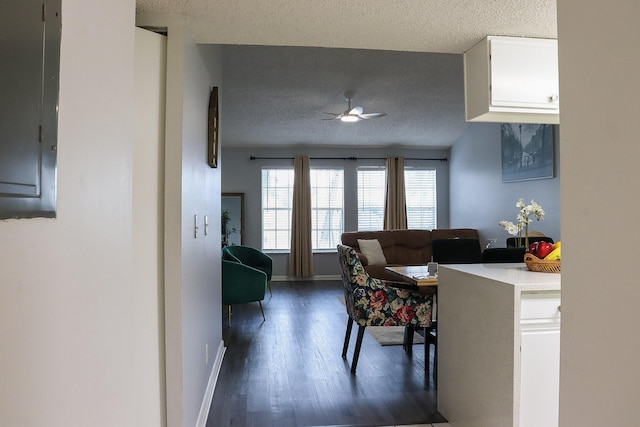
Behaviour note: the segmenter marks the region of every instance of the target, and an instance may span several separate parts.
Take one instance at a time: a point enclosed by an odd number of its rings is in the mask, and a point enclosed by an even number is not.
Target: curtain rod
[[[311,160],[347,160],[351,161],[362,160],[385,160],[388,158],[376,157],[310,157]],[[250,156],[250,160],[294,160],[294,157],[262,157]],[[449,160],[446,158],[412,158],[406,157],[405,160],[414,160],[433,161],[437,161],[446,162]]]

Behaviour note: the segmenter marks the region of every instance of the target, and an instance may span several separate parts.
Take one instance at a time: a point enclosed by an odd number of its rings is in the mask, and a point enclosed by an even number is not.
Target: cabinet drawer
[[[560,312],[559,308],[561,303],[560,292],[558,291],[552,291],[548,292],[533,292],[523,293],[521,299],[521,320],[534,319],[560,319]]]

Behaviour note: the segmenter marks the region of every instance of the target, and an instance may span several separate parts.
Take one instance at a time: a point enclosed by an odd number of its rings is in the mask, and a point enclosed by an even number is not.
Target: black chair
[[[507,248],[491,248],[485,249],[482,253],[482,263],[515,263],[524,262],[525,247],[509,247]]]
[[[482,261],[482,250],[478,239],[434,239],[432,242],[432,255],[433,261],[442,264],[456,264],[479,263]]]
[[[432,261],[442,264],[459,264],[478,263],[482,262],[482,250],[478,239],[434,239],[432,242]],[[425,359],[429,353],[427,349],[430,344],[434,344],[434,379],[436,378],[437,366],[437,320],[433,320],[430,331],[425,330]],[[405,328],[405,334],[403,348],[410,355],[413,341],[414,326],[410,325]],[[425,364],[428,365],[429,361],[425,360]],[[434,307],[436,306],[436,302],[434,302]]]
[[[514,237],[509,237],[511,238],[507,238],[506,243],[507,248],[518,247],[523,247],[525,244],[525,237],[518,238]],[[555,242],[552,238],[544,236],[529,236],[528,239],[529,244],[539,241],[545,241],[553,244]]]

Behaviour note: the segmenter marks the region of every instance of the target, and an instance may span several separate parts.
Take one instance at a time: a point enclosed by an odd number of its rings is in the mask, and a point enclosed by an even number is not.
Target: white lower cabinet
[[[560,329],[560,292],[542,293],[523,293],[521,301],[521,315],[520,396],[520,427],[535,427],[558,426],[559,394]]]
[[[523,264],[471,264],[440,266],[438,292],[438,410],[454,427],[558,427],[560,327],[560,274],[530,273]]]

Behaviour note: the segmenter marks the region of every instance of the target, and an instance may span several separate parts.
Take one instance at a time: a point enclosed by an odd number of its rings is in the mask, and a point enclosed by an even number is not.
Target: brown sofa
[[[469,228],[458,228],[456,229],[412,230],[405,229],[374,231],[360,231],[344,232],[341,237],[342,244],[355,249],[365,269],[370,276],[386,280],[397,280],[384,270],[387,265],[418,265],[428,263],[432,256],[432,239],[451,239],[455,238],[472,239],[479,239],[478,230]],[[358,239],[372,240],[374,239],[379,241],[387,263],[386,265],[371,265],[365,255],[361,252]]]

